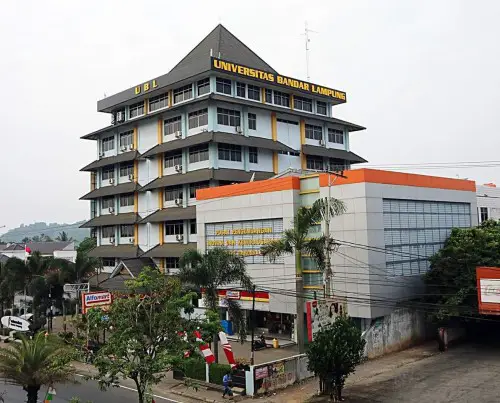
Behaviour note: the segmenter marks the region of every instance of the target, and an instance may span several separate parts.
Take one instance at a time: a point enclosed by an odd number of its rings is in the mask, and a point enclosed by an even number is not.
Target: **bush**
[[[195,359],[187,359],[183,364],[181,370],[183,372],[184,376],[190,378],[205,381],[206,375],[205,363],[203,360]]]
[[[230,365],[224,364],[215,364],[215,363],[210,365],[209,377],[210,383],[215,384],[221,385],[223,377],[227,372],[231,370],[231,369]]]

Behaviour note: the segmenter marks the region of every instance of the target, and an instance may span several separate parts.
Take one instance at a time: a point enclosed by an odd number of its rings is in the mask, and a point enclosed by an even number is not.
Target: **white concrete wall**
[[[300,156],[294,156],[282,154],[278,154],[278,172],[282,172],[289,168],[296,169],[301,169],[301,161]]]
[[[154,119],[149,119],[139,122],[138,129],[138,150],[141,154],[158,144],[158,139],[157,118],[152,118]]]
[[[277,140],[282,143],[287,145],[295,150],[300,150],[301,146],[300,135],[300,126],[298,123],[297,125],[285,123],[278,120],[277,125]],[[300,122],[298,118],[291,115],[279,114],[277,116],[278,119],[283,119],[296,122]]]

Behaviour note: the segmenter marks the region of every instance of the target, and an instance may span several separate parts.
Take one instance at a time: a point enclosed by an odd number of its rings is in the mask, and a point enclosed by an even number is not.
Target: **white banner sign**
[[[481,297],[481,302],[486,303],[500,303],[500,279],[480,279]]]
[[[5,316],[3,317],[2,317],[0,321],[1,321],[2,325],[10,329],[24,332],[29,330],[30,322],[22,318],[14,316]]]

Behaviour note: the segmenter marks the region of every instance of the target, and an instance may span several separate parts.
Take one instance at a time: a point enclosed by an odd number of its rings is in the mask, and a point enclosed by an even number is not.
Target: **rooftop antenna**
[[[306,60],[306,69],[307,81],[310,81],[309,64],[309,44],[310,40],[309,37],[309,33],[316,33],[318,32],[309,29],[307,21],[305,23],[305,30],[303,35],[305,36],[305,40]]]

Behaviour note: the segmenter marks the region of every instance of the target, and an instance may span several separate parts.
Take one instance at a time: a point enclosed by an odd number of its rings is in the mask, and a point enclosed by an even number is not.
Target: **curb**
[[[208,403],[221,403],[217,400],[212,400],[214,399],[196,397],[196,396],[187,393],[176,391],[175,391],[171,389],[170,392],[176,395],[189,398],[195,400]]]

